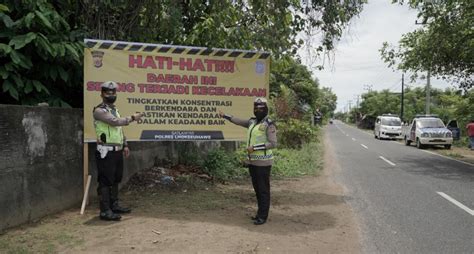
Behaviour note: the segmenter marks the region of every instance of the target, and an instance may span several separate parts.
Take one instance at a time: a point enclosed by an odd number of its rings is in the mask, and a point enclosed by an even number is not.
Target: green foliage
[[[216,148],[208,152],[202,166],[205,172],[207,173],[215,179],[220,180],[227,180],[235,178],[242,176],[244,172],[241,165],[239,158],[237,154],[232,152],[228,152],[220,148]]]
[[[360,109],[358,110],[364,114],[370,115],[375,117],[382,114],[389,113],[396,114],[400,114],[400,95],[391,93],[387,89],[380,92],[376,91],[371,91],[362,95],[362,100],[360,104]]]
[[[275,157],[274,164],[272,167],[272,175],[279,177],[292,177],[315,174],[322,169],[323,163],[323,159],[322,157],[323,153],[322,144],[319,142],[310,142],[302,145],[301,149],[290,149],[282,148],[274,150]]]
[[[275,158],[272,168],[272,176],[281,177],[294,177],[314,174],[322,169],[322,157],[323,153],[322,144],[314,139],[314,141],[302,144],[300,149],[279,148],[273,150]],[[215,180],[225,181],[233,179],[238,179],[248,175],[247,169],[242,167],[241,159],[242,160],[246,158],[245,146],[243,143],[240,149],[233,153],[229,153],[221,149],[215,149],[209,152],[204,162],[203,167],[207,173],[214,177]],[[320,135],[319,131],[317,135]]]
[[[337,107],[337,96],[332,92],[331,88],[323,87],[319,90],[319,95],[316,101],[316,105],[320,110],[320,111],[326,119],[332,116]]]
[[[418,16],[422,21],[423,27],[402,36],[398,48],[395,49],[385,42],[380,51],[383,60],[391,66],[401,70],[410,71],[417,73],[430,70],[432,75],[444,78],[452,81],[458,84],[460,88],[468,89],[474,85],[473,81],[474,67],[473,61],[474,57],[474,30],[472,24],[474,17],[474,1],[470,0],[431,1],[413,0],[407,1],[399,0],[393,0],[393,2],[403,3],[407,2],[411,8],[416,8],[419,12]]]
[[[0,74],[2,87],[0,98],[3,103],[30,104],[46,101],[55,106],[82,107],[82,42],[84,38],[89,38],[156,43],[270,51],[277,59],[286,55],[294,55],[301,43],[295,38],[300,32],[313,33],[318,30],[321,35],[320,45],[315,46],[319,52],[334,49],[333,43],[341,36],[343,29],[353,17],[359,14],[365,1],[314,1],[306,3],[301,1],[258,1],[236,0],[211,1],[185,0],[88,1],[6,0],[0,6]],[[301,65],[292,64],[297,74],[305,74],[303,78],[293,75],[294,82],[283,82],[295,91],[302,100],[301,103],[314,107],[317,85]]]
[[[309,121],[304,121],[296,119],[289,119],[288,121],[280,122],[278,124],[278,128],[277,137],[280,147],[297,149],[301,147],[305,143],[315,141],[316,136],[318,131],[317,127],[311,127]]]
[[[256,1],[238,0],[204,1],[194,0],[186,1],[164,0],[138,0],[136,1],[93,1],[78,5],[79,23],[84,24],[92,37],[101,39],[142,41],[169,44],[189,45],[228,48],[255,49],[271,51],[275,55],[279,56],[288,53],[294,53],[299,44],[296,40],[296,35],[302,31],[307,32],[316,29],[322,31],[322,37],[320,50],[332,50],[334,41],[340,37],[342,29],[347,25],[351,18],[359,14],[364,2],[354,1],[337,2],[331,1],[313,1],[311,5],[305,5],[300,1]]]
[[[312,78],[312,74],[307,68],[298,61],[288,56],[273,60],[271,67],[270,84],[271,96],[273,97],[274,117],[278,122],[285,121],[291,118],[302,119],[310,122],[312,113],[319,109],[323,116],[327,118],[331,116],[336,108],[337,96],[328,88],[324,87],[320,88],[319,81]]]
[[[83,102],[77,94],[82,94],[82,38],[78,31],[72,30],[66,21],[66,17],[62,16],[49,1],[40,1],[26,0],[22,1],[6,1],[0,7],[0,19],[5,26],[0,26],[0,72],[2,88],[0,92],[0,99],[5,103],[34,105],[40,102],[47,102],[52,106],[62,106],[79,105]]]
[[[280,88],[279,94],[272,99],[270,108],[272,117],[273,120],[284,121],[291,118],[301,118],[302,113],[298,104],[298,101],[296,93],[285,85],[283,83]]]
[[[326,118],[333,114],[336,107],[337,96],[328,88],[319,88],[318,81],[313,79],[307,68],[295,60],[289,57],[285,57],[276,61],[272,66],[270,82],[273,97],[271,101],[271,118],[277,122],[278,130],[278,142],[280,147],[295,148],[300,148],[303,143],[312,141],[315,136],[315,128],[310,126],[314,112],[318,109]]]
[[[464,128],[469,121],[474,118],[474,89],[466,91],[463,96],[460,90],[452,89],[447,89],[443,90],[431,88],[431,101],[430,108],[431,113],[439,116],[445,124],[454,119],[458,120],[459,127],[461,130],[462,135],[466,135]],[[341,113],[337,114],[337,119],[344,119],[349,116],[352,122],[355,120],[352,116],[356,110],[364,116],[369,116],[374,117],[386,113],[400,114],[401,107],[400,103],[401,95],[397,93],[391,93],[387,90],[379,92],[375,90],[362,95],[362,101],[359,108],[352,111],[349,115],[345,115]],[[417,114],[424,114],[425,110],[425,101],[426,92],[424,88],[420,87],[414,88],[406,88],[404,96],[404,115],[403,120],[408,121],[412,120]]]
[[[270,89],[273,95],[278,95],[283,92],[282,90],[282,86],[286,86],[293,91],[299,106],[306,104],[311,106],[314,109],[319,93],[319,85],[318,81],[313,79],[310,71],[302,64],[290,56],[285,56],[280,59],[274,59],[271,66]]]

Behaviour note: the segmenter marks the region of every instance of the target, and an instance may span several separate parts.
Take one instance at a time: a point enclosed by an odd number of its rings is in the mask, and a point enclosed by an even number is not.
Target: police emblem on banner
[[[97,51],[95,50],[91,52],[93,59],[93,63],[96,68],[98,68],[102,67],[103,63],[102,61],[103,59],[104,52],[102,51]]]
[[[265,73],[265,66],[264,62],[260,61],[257,61],[255,67],[255,69],[256,73],[261,74]]]

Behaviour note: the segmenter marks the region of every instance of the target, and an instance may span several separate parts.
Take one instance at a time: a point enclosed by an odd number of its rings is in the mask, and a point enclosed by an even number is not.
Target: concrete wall
[[[59,108],[0,105],[0,230],[17,225],[75,206],[79,209],[83,191],[83,113],[81,109],[67,109]],[[229,150],[233,150],[237,147],[235,142],[130,142],[131,155],[125,162],[123,184],[127,181],[132,175],[142,169],[167,161],[171,163],[180,162],[184,151],[198,151],[203,155],[212,147],[223,146]],[[96,194],[97,171],[95,161],[95,144],[89,144],[89,170],[92,176],[91,196]]]
[[[65,109],[41,107],[28,107],[0,105],[0,229],[16,225],[60,210],[75,205],[82,192],[82,111],[75,109]]]

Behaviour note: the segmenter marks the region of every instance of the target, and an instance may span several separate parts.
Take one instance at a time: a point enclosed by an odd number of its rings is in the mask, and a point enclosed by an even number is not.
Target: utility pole
[[[430,84],[430,69],[428,69],[427,76],[426,93],[426,101],[425,110],[425,114],[429,115],[430,113],[430,89],[431,91]]]
[[[360,95],[356,95],[356,109],[354,113],[354,118],[356,123],[360,122],[359,121],[359,116],[358,118],[360,110],[359,105],[359,99]]]
[[[401,112],[400,117],[402,121],[404,120],[403,115],[404,117],[404,75],[402,72],[402,80],[401,97]]]
[[[370,85],[366,84],[368,85],[364,85],[364,90],[367,90],[369,94],[372,90],[372,87],[374,86]]]
[[[430,114],[430,89],[431,91],[430,84],[430,77],[431,73],[430,68],[431,70],[431,63],[430,65],[427,72],[427,77],[426,92],[426,97],[425,114]],[[418,23],[416,19],[414,24],[419,25],[426,25],[427,23],[427,19],[425,18],[422,22]]]

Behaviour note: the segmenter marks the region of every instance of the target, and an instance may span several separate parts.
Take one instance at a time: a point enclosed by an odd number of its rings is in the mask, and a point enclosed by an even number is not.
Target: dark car
[[[447,127],[452,133],[453,140],[459,140],[460,138],[460,128],[459,128],[457,120],[452,120],[448,122]]]

